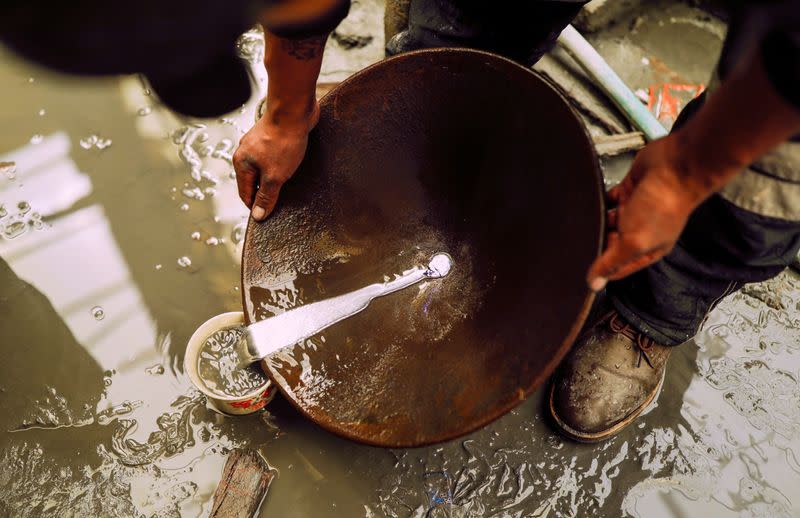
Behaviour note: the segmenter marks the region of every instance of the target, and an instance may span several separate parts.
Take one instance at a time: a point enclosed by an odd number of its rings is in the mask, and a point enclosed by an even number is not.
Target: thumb
[[[275,208],[282,185],[282,183],[274,180],[263,179],[260,185],[253,204],[252,215],[253,219],[257,221],[263,221]]]
[[[587,281],[591,289],[596,292],[601,291],[606,285],[609,280],[618,280],[628,276],[633,273],[652,264],[665,255],[668,249],[662,246],[643,251],[627,245],[618,236],[613,241],[609,240],[609,245],[605,252],[592,264],[587,275]]]
[[[601,291],[606,285],[610,276],[617,272],[620,266],[628,259],[623,249],[624,245],[621,242],[618,232],[609,232],[607,240],[607,245],[605,251],[593,263],[590,267],[587,274],[587,281],[591,289],[596,292]]]

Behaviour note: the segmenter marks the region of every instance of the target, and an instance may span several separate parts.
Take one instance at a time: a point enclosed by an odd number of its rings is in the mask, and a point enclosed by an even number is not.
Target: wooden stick
[[[625,133],[628,129],[624,118],[615,116],[612,112],[614,106],[608,107],[603,105],[602,98],[602,92],[593,92],[591,86],[582,83],[581,79],[563,63],[559,59],[563,53],[554,52],[542,58],[534,67],[545,79],[567,97],[571,104],[605,130],[611,134]],[[572,59],[565,54],[564,59]],[[580,65],[574,64],[576,68]]]
[[[260,454],[254,450],[235,449],[231,452],[224,467],[221,480],[214,493],[212,509],[209,518],[252,518],[257,515],[262,502],[274,477],[274,472]]]
[[[636,151],[644,147],[645,143],[644,135],[640,132],[634,132],[626,133],[615,135],[605,135],[593,136],[593,139],[597,153],[603,156],[612,156],[631,151]]]

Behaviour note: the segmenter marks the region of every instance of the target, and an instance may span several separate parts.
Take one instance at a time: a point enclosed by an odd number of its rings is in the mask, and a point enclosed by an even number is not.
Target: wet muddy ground
[[[0,516],[205,516],[228,452],[239,445],[257,449],[279,473],[261,510],[261,516],[648,516],[799,516],[800,507],[800,275],[789,271],[769,282],[748,287],[724,300],[709,318],[699,336],[673,354],[659,403],[633,426],[607,443],[591,447],[559,438],[543,418],[541,390],[508,416],[461,440],[421,449],[387,450],[361,446],[319,430],[278,397],[263,414],[231,419],[212,412],[182,372],[183,348],[194,329],[212,315],[241,309],[238,264],[245,212],[236,198],[230,158],[235,143],[251,124],[256,97],[239,112],[218,120],[184,121],[163,110],[136,77],[88,81],[60,77],[19,62],[2,51],[3,124],[0,133],[0,373]],[[723,25],[686,6],[654,1],[652,7],[594,38],[598,47],[634,88],[657,92],[666,84],[697,84],[706,82],[722,39]],[[350,66],[343,51],[325,67],[334,81]],[[256,34],[244,39],[241,51],[255,61],[260,57]],[[613,182],[629,158],[607,164]],[[360,56],[367,63],[382,48],[377,41]],[[255,80],[264,88],[263,72]]]

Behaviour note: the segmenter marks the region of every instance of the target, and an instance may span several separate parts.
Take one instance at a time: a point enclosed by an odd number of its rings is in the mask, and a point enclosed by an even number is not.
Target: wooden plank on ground
[[[235,449],[230,453],[223,470],[222,477],[214,495],[210,518],[253,518],[258,511],[274,476],[274,472],[263,458],[257,451],[249,449]]]
[[[627,133],[614,135],[603,135],[593,136],[596,150],[599,155],[604,156],[613,156],[632,151],[637,151],[645,146],[645,142],[644,135],[640,132],[636,131]]]
[[[561,48],[554,48],[551,52],[544,56],[533,68],[542,75],[568,98],[572,105],[609,133],[618,134],[630,131],[627,120],[603,93],[593,85],[576,63]]]

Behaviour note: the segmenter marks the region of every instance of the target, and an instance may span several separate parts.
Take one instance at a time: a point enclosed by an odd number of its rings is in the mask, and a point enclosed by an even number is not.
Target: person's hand
[[[677,138],[674,134],[649,144],[637,155],[628,174],[621,183],[608,192],[608,199],[617,206],[608,211],[608,224],[607,245],[605,251],[591,266],[587,275],[587,280],[592,290],[601,291],[608,281],[621,279],[657,261],[673,249],[691,213],[710,192],[697,184],[681,160]]]
[[[282,186],[294,173],[304,157],[308,140],[308,134],[319,121],[319,106],[315,102],[310,114],[296,117],[281,117],[277,123],[268,111],[240,141],[239,146],[233,156],[233,163],[236,174],[239,196],[251,211],[253,218],[258,221],[264,220],[274,209]]]

